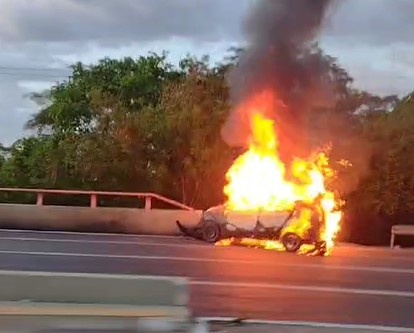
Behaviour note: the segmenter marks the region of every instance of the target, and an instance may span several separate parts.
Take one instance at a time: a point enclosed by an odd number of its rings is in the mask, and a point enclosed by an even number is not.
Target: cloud
[[[17,82],[18,87],[30,94],[31,93],[35,91],[44,90],[46,90],[50,88],[53,84],[53,82],[49,81],[32,81],[25,80],[21,81]]]
[[[58,42],[95,41],[114,45],[136,41],[146,41],[168,39],[172,37],[181,37],[206,41],[233,40],[238,38],[240,34],[240,27],[239,20],[251,0],[179,0],[58,0],[0,0],[0,42],[9,43],[30,42]]]
[[[342,44],[355,45],[360,44],[374,46],[388,46],[391,44],[412,44],[414,41],[414,21],[411,14],[414,13],[414,0],[337,0],[337,5],[328,21],[325,31],[326,36],[342,40]]]
[[[29,93],[35,91],[41,91],[46,87],[51,85],[55,82],[66,78],[70,72],[66,66],[67,65],[53,54],[62,48],[49,44],[24,43],[17,46],[7,45],[3,46],[0,51],[0,143],[8,145],[23,135],[29,133],[23,131],[24,124],[37,109],[35,104],[28,97]],[[67,47],[62,50],[69,50]]]
[[[394,94],[403,95],[410,93],[414,88],[414,63],[413,59],[414,49],[414,33],[414,22],[411,17],[414,10],[414,0],[336,0],[336,4],[331,13],[322,32],[322,45],[326,52],[338,58],[340,64],[345,67],[355,79],[355,85],[359,88],[364,89],[380,95]]]
[[[22,136],[23,128],[24,125],[27,120],[34,111],[34,105],[28,100],[24,100],[21,98],[22,92],[19,88],[16,80],[8,81],[0,80],[0,141],[2,144],[9,145]]]
[[[24,97],[30,89],[41,90],[49,83],[65,79],[70,73],[67,65],[80,60],[90,64],[105,56],[118,58],[126,56],[136,57],[152,50],[158,52],[165,50],[170,51],[172,60],[188,54],[211,54],[214,61],[219,60],[228,48],[243,40],[241,24],[249,6],[256,0],[0,0],[0,142],[9,143],[23,135],[23,125],[36,110],[35,105]],[[405,94],[414,88],[414,47],[414,21],[409,17],[414,11],[414,0],[337,0],[337,4],[323,31],[323,45],[328,53],[338,58],[340,63],[355,77],[357,86],[381,94],[394,93]]]
[[[92,41],[115,45],[128,43],[168,39],[174,37],[186,38],[201,41],[236,40],[241,38],[241,20],[251,4],[257,0],[102,0],[0,0],[0,43],[46,42],[71,42]],[[339,38],[348,43],[357,43],[369,45],[388,45],[392,43],[414,43],[412,12],[414,12],[414,0],[338,0],[324,33],[328,37]]]
[[[82,61],[88,64],[93,63],[105,56],[113,58],[120,58],[126,56],[137,56],[147,54],[150,50],[160,53],[164,50],[171,51],[169,58],[174,62],[183,57],[188,53],[199,55],[210,54],[212,62],[219,61],[230,45],[225,42],[207,43],[209,42],[192,43],[185,39],[175,38],[165,41],[157,41],[150,43],[132,43],[118,47],[102,47],[95,43],[84,43],[81,48],[77,43],[45,43],[25,42],[18,46],[9,45],[0,50],[0,143],[7,145],[29,132],[23,132],[23,126],[32,114],[36,112],[37,107],[28,97],[29,92],[42,91],[57,82],[66,79],[70,74],[69,65],[77,61]]]
[[[357,47],[347,47],[341,43],[341,40],[328,39],[323,39],[322,46],[325,52],[338,58],[339,64],[346,69],[354,79],[354,86],[360,89],[366,90],[379,95],[383,95],[395,94],[403,96],[414,90],[414,62],[410,62],[409,54],[414,54],[414,47],[410,47],[402,45],[386,46],[377,46],[361,45]]]
[[[408,69],[411,73],[414,72],[414,44],[409,44],[411,45],[401,45],[397,48],[397,52],[395,49],[391,49],[391,58],[394,63],[396,63],[400,66],[404,67],[404,69]]]

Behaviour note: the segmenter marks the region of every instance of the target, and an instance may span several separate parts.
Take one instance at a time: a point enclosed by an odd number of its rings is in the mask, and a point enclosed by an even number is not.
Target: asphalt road
[[[331,257],[309,257],[271,251],[232,247],[215,247],[189,239],[157,236],[134,236],[8,231],[0,231],[0,269],[133,274],[185,276],[191,278],[191,306],[196,316],[245,317],[253,319],[321,322],[330,323],[392,326],[414,328],[414,252],[409,250],[370,249],[354,246],[338,246]]]

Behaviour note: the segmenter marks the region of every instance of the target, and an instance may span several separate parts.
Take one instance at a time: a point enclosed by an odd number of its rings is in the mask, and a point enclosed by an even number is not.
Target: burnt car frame
[[[291,210],[264,212],[255,211],[245,212],[238,212],[226,210],[225,205],[215,206],[203,211],[200,221],[195,227],[186,227],[180,221],[176,221],[179,230],[184,234],[191,237],[211,243],[215,243],[223,239],[232,238],[249,238],[275,240],[280,241],[283,245],[287,252],[297,252],[303,244],[308,244],[315,245],[315,249],[320,255],[324,255],[326,251],[326,243],[319,238],[321,229],[324,225],[324,215],[316,203],[308,204],[301,202],[297,202]],[[307,212],[310,222],[310,227],[305,230],[298,228],[302,214]]]

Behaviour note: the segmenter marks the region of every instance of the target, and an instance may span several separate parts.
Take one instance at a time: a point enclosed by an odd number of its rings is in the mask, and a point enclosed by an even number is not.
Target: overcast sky
[[[47,88],[53,83],[66,77],[69,73],[66,66],[79,60],[90,63],[105,56],[115,57],[136,56],[152,51],[168,50],[173,61],[189,53],[199,55],[210,54],[213,60],[219,60],[229,47],[242,42],[241,24],[252,0],[0,0],[0,142],[7,144],[24,135],[23,125],[36,108],[25,96],[30,92]],[[339,0],[340,5],[335,7],[322,33],[322,45],[326,52],[338,58],[340,62],[356,80],[357,86],[379,94],[405,94],[414,89],[414,21],[411,16],[414,11],[414,0]]]

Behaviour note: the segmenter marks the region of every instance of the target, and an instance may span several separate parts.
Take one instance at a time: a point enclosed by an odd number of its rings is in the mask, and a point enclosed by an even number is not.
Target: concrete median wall
[[[71,331],[82,332],[89,330],[96,332],[101,330],[110,331],[143,331],[139,328],[150,325],[154,328],[168,324],[171,331],[178,331],[179,328],[188,326],[190,313],[188,308],[189,294],[187,279],[176,277],[120,275],[106,274],[88,274],[41,272],[0,271],[0,322],[1,332],[52,332]]]
[[[201,215],[201,211],[154,209],[147,210],[143,209],[123,208],[103,208],[48,206],[23,205],[15,204],[0,204],[0,228],[45,230],[91,232],[123,233],[142,234],[165,235],[175,235],[180,234],[175,222],[178,220],[184,224],[189,226],[197,224]]]
[[[188,298],[187,281],[183,278],[171,277],[93,274],[59,273],[43,272],[30,272],[0,271],[0,284],[4,288],[0,288],[0,302],[22,301],[26,300],[32,302],[70,304],[133,305],[156,306],[187,306]]]

